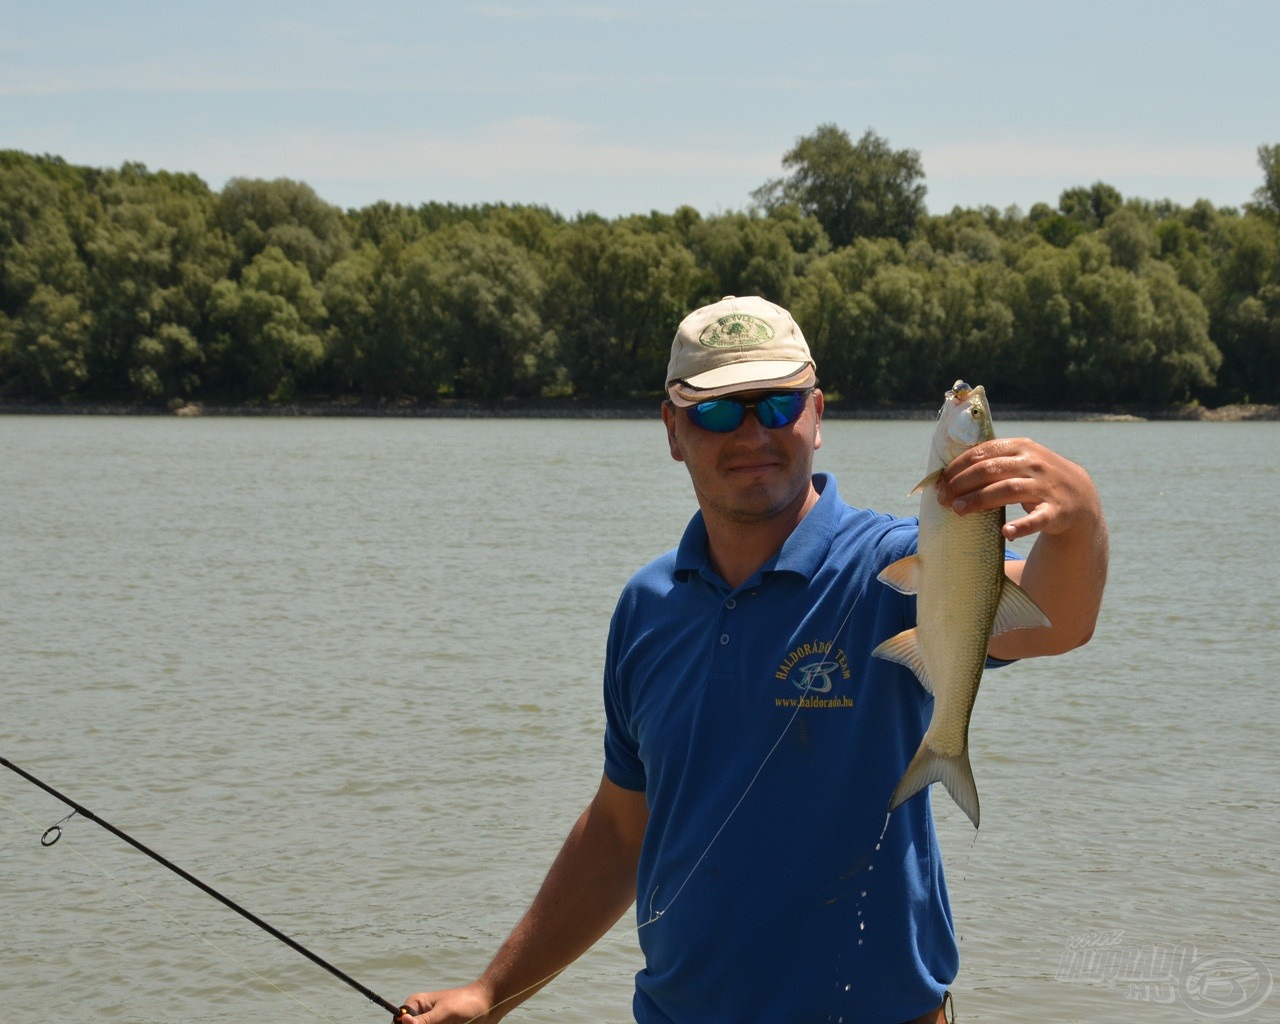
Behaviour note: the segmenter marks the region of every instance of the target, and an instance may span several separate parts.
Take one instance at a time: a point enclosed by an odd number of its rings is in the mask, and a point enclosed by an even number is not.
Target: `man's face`
[[[732,523],[761,523],[802,505],[809,493],[814,452],[821,444],[820,424],[823,402],[821,391],[813,389],[798,420],[778,428],[764,427],[753,409],[748,409],[741,425],[731,432],[717,433],[695,425],[684,410],[667,401],[662,408],[672,457],[687,467],[704,515],[714,515]],[[747,403],[767,396],[770,392],[746,392],[731,397]]]

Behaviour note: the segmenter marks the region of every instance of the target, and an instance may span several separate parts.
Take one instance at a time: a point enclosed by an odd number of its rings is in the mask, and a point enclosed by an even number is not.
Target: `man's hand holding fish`
[[[1082,467],[1029,438],[998,438],[965,450],[946,468],[937,485],[937,501],[962,515],[1019,504],[1027,514],[1004,524],[1003,533],[1008,542],[1039,534],[1026,561],[1008,561],[1005,572],[1029,594],[1051,622],[1050,628],[1012,630],[992,638],[990,652],[994,657],[1009,660],[1062,653],[1086,643],[1092,635],[1099,613],[1108,563],[1108,539],[1100,497],[1091,477]]]

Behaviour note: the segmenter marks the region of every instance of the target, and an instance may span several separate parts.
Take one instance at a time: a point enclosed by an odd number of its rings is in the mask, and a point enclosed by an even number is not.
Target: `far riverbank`
[[[658,416],[659,398],[635,400],[520,399],[494,403],[449,399],[432,402],[369,402],[349,401],[227,404],[195,402],[169,408],[115,403],[48,403],[0,401],[0,415],[120,415],[198,417],[338,417],[596,419],[640,419]],[[1231,422],[1280,420],[1280,405],[1236,404],[1212,409],[1197,405],[1079,410],[1051,410],[997,405],[996,411],[999,418],[1038,421],[1106,422],[1177,421]],[[823,416],[830,419],[929,420],[937,416],[937,406],[868,406],[829,400]]]

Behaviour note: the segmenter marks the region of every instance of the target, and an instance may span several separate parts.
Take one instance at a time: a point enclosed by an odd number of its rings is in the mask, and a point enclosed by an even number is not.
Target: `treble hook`
[[[77,810],[73,809],[70,813],[49,828],[43,833],[40,841],[42,846],[49,847],[55,844],[62,837],[62,830],[61,826],[77,814]]]

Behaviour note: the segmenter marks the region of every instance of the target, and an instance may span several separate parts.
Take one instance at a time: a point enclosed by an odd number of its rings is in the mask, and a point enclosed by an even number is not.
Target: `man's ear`
[[[666,428],[670,455],[674,460],[684,462],[676,437],[676,420],[680,412],[670,400],[664,400],[662,407],[662,417]]]

